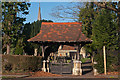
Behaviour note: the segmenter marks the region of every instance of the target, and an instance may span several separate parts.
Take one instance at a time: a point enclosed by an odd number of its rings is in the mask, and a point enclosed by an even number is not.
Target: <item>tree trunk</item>
[[[7,54],[10,54],[10,46],[11,45],[7,44]]]
[[[118,21],[118,44],[120,44],[120,1],[118,3],[118,11],[117,15]],[[118,46],[120,49],[120,45]]]

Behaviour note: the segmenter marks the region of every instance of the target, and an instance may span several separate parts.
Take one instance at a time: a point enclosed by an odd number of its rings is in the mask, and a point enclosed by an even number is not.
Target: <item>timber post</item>
[[[41,46],[42,50],[42,56],[44,59],[44,50],[45,52],[44,46]]]
[[[80,58],[80,55],[79,57],[80,53],[81,45],[79,43],[77,46],[77,60],[81,59]]]
[[[105,50],[105,46],[103,46],[103,50],[104,58],[104,73],[106,76],[106,55]]]

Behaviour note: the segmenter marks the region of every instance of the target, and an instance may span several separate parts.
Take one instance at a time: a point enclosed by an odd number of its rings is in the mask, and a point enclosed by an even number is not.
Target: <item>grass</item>
[[[114,76],[110,76],[109,78],[116,78]]]
[[[14,78],[17,78],[14,76],[2,76],[2,79]]]

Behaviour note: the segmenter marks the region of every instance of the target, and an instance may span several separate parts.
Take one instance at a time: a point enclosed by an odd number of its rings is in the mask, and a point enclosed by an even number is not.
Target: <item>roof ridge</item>
[[[80,22],[42,22],[42,24],[83,24]]]

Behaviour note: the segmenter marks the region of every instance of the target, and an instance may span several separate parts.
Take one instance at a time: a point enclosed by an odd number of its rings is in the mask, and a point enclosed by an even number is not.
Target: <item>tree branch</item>
[[[100,7],[105,8],[109,10],[111,10],[117,12],[118,10],[117,9],[106,5],[107,4],[103,4],[96,2],[93,3]]]

